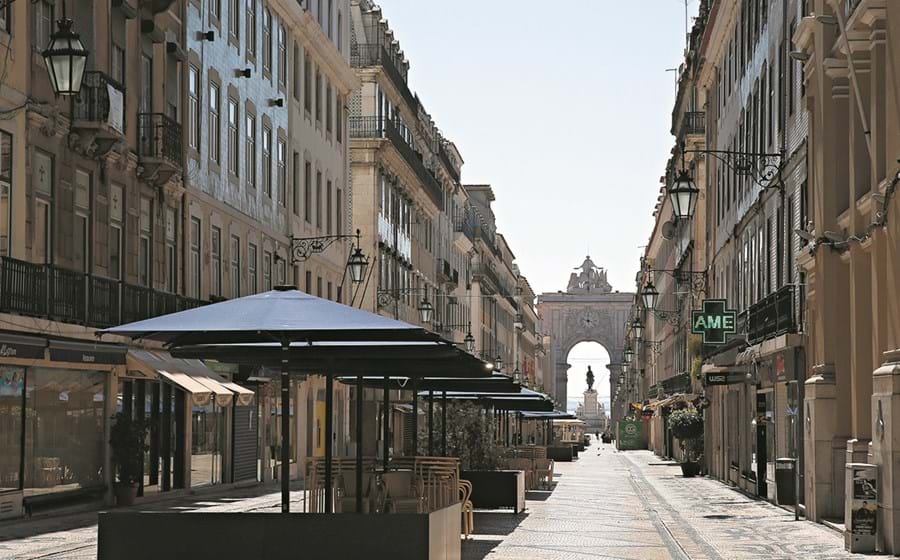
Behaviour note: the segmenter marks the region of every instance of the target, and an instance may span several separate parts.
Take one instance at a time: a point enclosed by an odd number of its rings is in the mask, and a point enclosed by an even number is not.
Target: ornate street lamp
[[[464,344],[467,352],[473,353],[475,349],[475,339],[470,330],[464,338]]]
[[[639,317],[635,319],[631,324],[632,329],[636,340],[639,340],[643,338],[643,329],[644,327]]]
[[[630,364],[631,363],[634,356],[634,352],[629,345],[624,349],[623,356],[624,354],[624,359],[626,364]]]
[[[68,96],[77,95],[80,91],[88,53],[80,39],[79,35],[72,30],[73,21],[64,16],[57,21],[57,31],[51,34],[50,42],[47,47],[42,53],[53,90],[56,95]]]
[[[641,292],[641,294],[645,308],[651,311],[655,309],[659,295],[658,291],[649,279]]]
[[[427,296],[421,301],[418,310],[420,315],[420,319],[422,323],[430,323],[433,314],[434,308],[430,301],[428,301]]]
[[[625,378],[625,377],[624,373],[620,373],[619,377],[618,378],[618,384],[620,385],[624,384]]]
[[[688,171],[684,169],[679,172],[675,180],[668,193],[673,209],[674,214],[677,219],[688,219],[692,218],[699,194],[699,190],[693,182]]]
[[[495,371],[501,371],[503,365],[503,361],[501,356],[498,354],[495,360]]]
[[[368,260],[362,252],[360,247],[357,247],[349,258],[347,265],[350,274],[351,280],[354,284],[360,284],[364,281],[366,271],[368,264]]]

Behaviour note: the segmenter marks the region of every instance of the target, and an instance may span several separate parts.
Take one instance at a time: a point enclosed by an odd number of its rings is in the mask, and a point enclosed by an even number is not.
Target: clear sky
[[[600,343],[592,342],[583,342],[574,346],[568,356],[567,361],[571,366],[568,376],[567,395],[567,410],[574,412],[579,404],[583,399],[583,393],[587,389],[586,374],[589,365],[595,376],[594,389],[598,391],[598,399],[604,406],[608,415],[610,404],[609,370],[605,367],[610,363],[609,355]]]
[[[685,18],[684,0],[380,0],[381,8],[411,64],[409,83],[446,137],[455,142],[464,159],[463,183],[491,183],[496,195],[495,210],[499,229],[506,237],[535,292],[565,290],[570,271],[589,253],[598,265],[607,269],[614,290],[632,291],[641,251],[651,233],[653,209],[667,158],[674,141],[669,131],[675,92],[675,73],[665,70],[679,65],[683,58]],[[696,15],[697,0],[690,0],[690,14]]]

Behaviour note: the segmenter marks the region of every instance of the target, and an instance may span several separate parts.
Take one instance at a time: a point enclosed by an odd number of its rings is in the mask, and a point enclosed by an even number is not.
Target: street
[[[683,479],[678,465],[665,463],[647,451],[615,452],[611,446],[602,446],[599,455],[597,445],[588,448],[575,463],[556,463],[556,487],[552,492],[538,491],[528,493],[527,511],[517,516],[504,511],[476,512],[475,533],[462,545],[463,560],[540,560],[594,558],[639,558],[649,560],[831,559],[868,557],[845,553],[840,535],[824,526],[806,521],[795,522],[792,513],[762,501],[752,499],[716,481],[705,478]],[[5,560],[68,559],[96,559],[96,513],[79,514],[0,524],[0,558]],[[271,486],[177,499],[158,503],[152,509],[194,511],[278,511],[278,493]],[[292,494],[295,504],[302,500],[302,491]]]

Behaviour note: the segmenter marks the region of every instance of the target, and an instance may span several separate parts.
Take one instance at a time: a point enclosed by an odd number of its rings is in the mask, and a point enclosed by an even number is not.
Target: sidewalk
[[[731,560],[781,559],[823,560],[872,557],[844,552],[842,535],[821,525],[805,521],[795,522],[793,514],[766,502],[754,500],[716,481],[701,477],[684,479],[677,465],[664,465],[649,451],[615,452],[611,446],[603,446],[599,456],[596,443],[575,463],[557,463],[558,485],[552,493],[529,493],[528,511],[518,516],[507,513],[477,513],[476,532],[471,541],[463,543],[463,560],[572,560],[592,558]]]
[[[97,524],[97,511],[28,520],[0,522],[0,560],[94,560],[96,556]],[[160,511],[180,510],[185,511],[228,512],[280,512],[280,490],[276,484],[267,484],[237,489],[233,488],[223,489],[207,488],[195,494],[171,499],[162,499],[138,506],[141,510]],[[291,491],[292,511],[300,511],[304,491]],[[299,486],[296,481],[292,486]]]

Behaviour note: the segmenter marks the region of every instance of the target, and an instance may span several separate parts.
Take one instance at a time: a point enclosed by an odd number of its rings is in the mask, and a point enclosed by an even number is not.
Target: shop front
[[[126,348],[118,345],[95,344],[6,333],[0,333],[0,465],[0,516],[17,517],[27,512],[73,500],[101,499],[107,492],[111,478],[107,443],[108,421],[113,411],[109,390],[114,373],[124,365]]]

